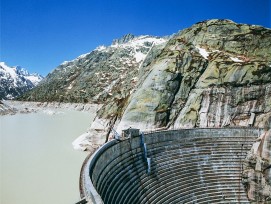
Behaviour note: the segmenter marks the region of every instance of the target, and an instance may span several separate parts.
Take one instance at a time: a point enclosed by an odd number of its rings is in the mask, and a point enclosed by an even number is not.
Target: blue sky
[[[1,26],[0,61],[6,62],[9,66],[20,65],[26,68],[31,72],[37,72],[45,76],[57,66],[64,61],[71,60],[82,54],[89,52],[99,45],[110,45],[112,40],[120,37],[128,33],[131,33],[136,35],[147,34],[158,36],[169,35],[203,20],[215,18],[230,19],[238,23],[243,23],[260,25],[271,28],[271,0],[114,0],[14,0],[0,0],[1,16]]]

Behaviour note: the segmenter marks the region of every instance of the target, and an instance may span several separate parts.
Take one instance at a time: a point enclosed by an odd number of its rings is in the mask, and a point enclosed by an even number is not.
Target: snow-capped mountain
[[[36,73],[32,74],[31,74],[25,69],[19,66],[11,67],[7,66],[4,62],[0,62],[0,99],[13,99],[31,89],[37,85],[43,78],[42,76]]]

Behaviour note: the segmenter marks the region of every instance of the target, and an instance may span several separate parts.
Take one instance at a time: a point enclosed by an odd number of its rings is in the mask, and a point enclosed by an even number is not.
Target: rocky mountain
[[[91,149],[94,144],[101,144],[113,135],[112,127],[120,133],[122,129],[133,127],[145,130],[208,127],[245,126],[262,127],[271,116],[271,30],[263,27],[254,25],[238,24],[229,20],[208,20],[194,25],[190,28],[181,31],[174,35],[165,43],[151,49],[139,69],[134,75],[138,80],[133,89],[127,89],[122,85],[118,97],[107,98],[87,133],[76,142]]]
[[[81,145],[98,144],[102,143],[110,137],[113,128],[120,133],[122,129],[133,127],[143,130],[203,127],[248,126],[262,127],[271,114],[271,30],[260,26],[243,24],[238,24],[229,20],[210,20],[200,22],[167,38],[127,35],[120,39],[114,41],[112,45],[107,47],[101,46],[91,52],[81,56],[72,61],[63,63],[47,76],[45,80],[34,89],[23,96],[23,100],[74,102],[87,102],[103,104],[97,114],[96,118],[89,131],[81,140]]]
[[[42,101],[77,102],[86,102],[103,103],[111,98],[115,98],[120,99],[124,97],[122,90],[125,89],[131,91],[135,86],[138,80],[139,68],[147,55],[153,47],[160,45],[166,42],[166,39],[152,36],[136,36],[129,34],[124,36],[120,39],[114,40],[111,46],[100,46],[91,52],[80,56],[74,60],[70,61],[66,61],[59,66],[49,74],[41,84],[31,91],[24,95],[21,99],[33,101]]]
[[[214,127],[235,126],[263,126],[265,119],[271,116],[271,30],[258,26],[253,25],[237,24],[228,20],[211,20],[198,23],[178,33],[170,39],[158,57],[154,58],[151,63],[142,69],[151,71],[142,73],[134,94],[129,97],[122,114],[117,120],[116,126],[119,131],[134,125],[143,129],[170,128]]]
[[[42,76],[36,73],[32,74],[31,74],[25,69],[19,66],[14,67],[10,67],[5,64],[4,62],[0,62],[0,99],[13,99],[35,87],[43,78]]]

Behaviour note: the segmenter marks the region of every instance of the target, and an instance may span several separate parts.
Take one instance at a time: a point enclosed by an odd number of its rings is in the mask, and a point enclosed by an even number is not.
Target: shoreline
[[[7,115],[24,114],[41,112],[42,111],[51,111],[52,114],[54,114],[54,111],[61,109],[65,109],[78,111],[89,112],[93,113],[93,111],[95,111],[94,115],[98,109],[103,105],[99,104],[91,104],[75,103],[71,103],[51,102],[38,102],[20,101],[7,100],[3,101],[0,101],[0,116]]]
[[[0,116],[8,116],[20,114],[42,113],[52,115],[59,114],[63,110],[86,112],[94,115],[94,119],[91,121],[90,125],[86,127],[85,131],[81,134],[76,136],[76,139],[72,142],[73,150],[86,151],[93,152],[99,145],[103,141],[99,141],[97,145],[96,141],[92,142],[90,138],[96,138],[97,141],[97,135],[95,136],[96,133],[92,133],[92,129],[91,126],[95,119],[96,114],[99,109],[103,104],[93,104],[71,103],[49,102],[33,102],[17,101],[7,100],[5,101],[0,101]],[[99,136],[103,138],[100,134]]]
[[[18,113],[14,115],[10,115],[0,116],[1,151],[3,152],[3,161],[1,157],[1,162],[4,166],[3,171],[3,184],[7,184],[10,187],[5,189],[3,199],[11,204],[13,199],[12,194],[14,191],[13,186],[18,184],[18,189],[25,189],[29,195],[37,189],[41,189],[44,184],[48,185],[53,184],[54,187],[51,189],[49,194],[55,197],[56,203],[60,203],[61,198],[53,192],[62,187],[58,185],[63,183],[64,194],[60,192],[61,196],[65,196],[65,192],[69,192],[70,200],[76,202],[79,196],[78,187],[78,182],[81,165],[87,154],[86,152],[75,151],[71,143],[81,134],[86,131],[95,115],[88,112],[60,109],[47,109],[51,111],[44,109],[35,113],[24,114]],[[40,198],[44,196],[46,199],[47,194],[37,191],[34,196],[34,200],[20,193],[18,195],[28,203],[36,202]],[[54,115],[50,113],[55,111]],[[8,179],[10,175],[12,179]],[[48,203],[54,203],[53,201]]]

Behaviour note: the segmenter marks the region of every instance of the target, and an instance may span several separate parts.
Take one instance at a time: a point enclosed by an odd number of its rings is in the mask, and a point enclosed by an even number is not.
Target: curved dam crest
[[[82,168],[80,180],[80,195],[88,200],[96,204],[104,203],[108,204],[113,203],[136,203],[207,203],[249,203],[242,181],[243,162],[255,139],[262,134],[263,130],[256,128],[200,128],[196,129],[189,129],[173,130],[145,133],[143,137],[137,136],[119,141],[113,140],[103,145],[89,158],[87,158]],[[144,151],[146,151],[146,155],[151,161],[149,166],[144,157]],[[142,139],[147,149],[142,146]]]

